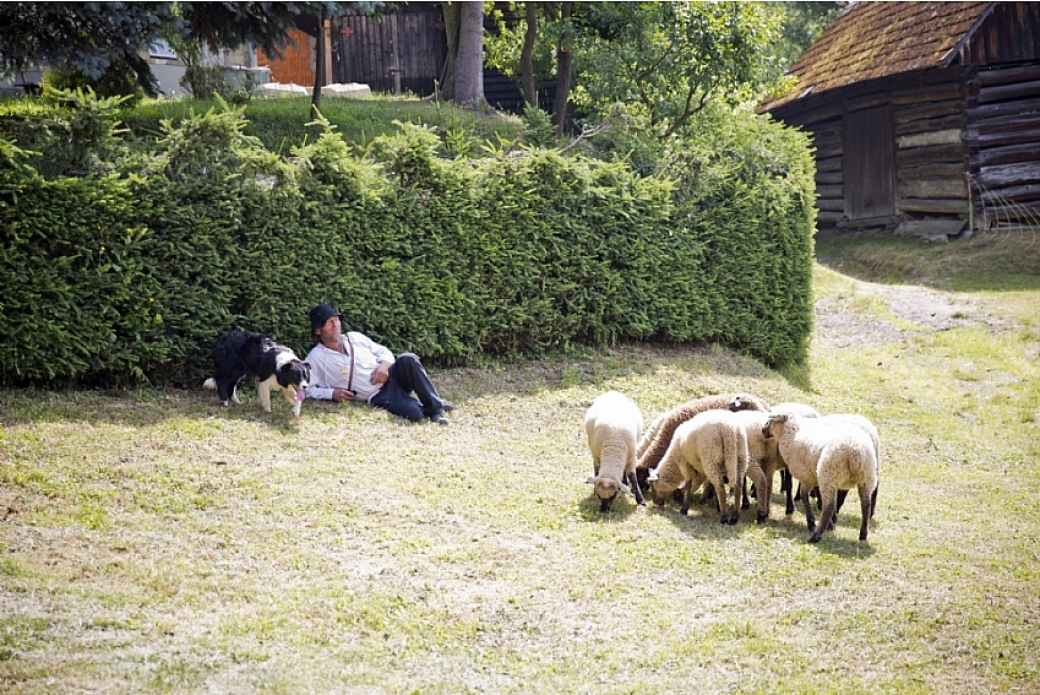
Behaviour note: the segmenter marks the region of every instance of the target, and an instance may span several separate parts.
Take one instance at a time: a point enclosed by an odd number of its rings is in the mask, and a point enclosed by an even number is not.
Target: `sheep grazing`
[[[633,495],[640,506],[645,504],[635,473],[637,443],[642,435],[643,419],[641,412],[634,402],[618,391],[609,391],[597,397],[588,410],[585,419],[585,427],[593,459],[595,476],[588,478],[587,482],[593,484],[595,492],[600,501],[600,512],[607,512],[620,491]]]
[[[774,474],[781,466],[777,443],[775,439],[766,439],[762,433],[769,414],[762,411],[746,410],[733,413],[733,418],[743,427],[746,436],[749,456],[746,476],[752,480],[757,504],[757,523],[763,523],[769,516],[773,480]]]
[[[717,394],[695,399],[662,414],[655,419],[643,437],[637,450],[638,459],[637,469],[652,469],[658,466],[669,446],[677,428],[697,415],[710,410],[728,410],[732,412],[747,410],[769,411],[769,406],[765,401],[748,394]]]
[[[862,518],[859,538],[862,542],[867,540],[873,493],[877,486],[878,476],[877,458],[871,437],[858,425],[845,421],[806,417],[781,413],[770,413],[761,433],[767,439],[776,438],[780,456],[785,461],[792,476],[798,479],[808,527],[811,532],[810,543],[817,543],[832,523],[836,510],[838,490],[856,487],[860,496]],[[808,491],[819,486],[823,508],[819,524],[815,524]]]
[[[699,414],[678,426],[661,461],[650,475],[655,505],[663,506],[667,496],[677,489],[684,489],[683,503],[679,513],[688,513],[690,493],[705,482],[710,482],[716,491],[721,524],[734,524],[738,522],[743,484],[748,466],[748,443],[745,429],[730,411],[714,409]],[[724,481],[729,481],[733,491],[733,510],[728,509]]]

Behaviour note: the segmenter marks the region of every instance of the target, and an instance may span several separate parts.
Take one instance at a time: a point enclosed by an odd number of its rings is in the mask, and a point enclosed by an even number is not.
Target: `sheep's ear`
[[[654,482],[658,480],[658,477],[656,469],[651,469],[647,479],[648,482]]]
[[[634,495],[631,490],[629,486],[626,484],[622,483],[620,486],[621,491],[630,496],[634,497]]]
[[[685,480],[683,480],[679,485],[677,489],[681,490],[682,489],[687,485],[687,481]]]
[[[589,476],[585,482],[589,484],[595,484],[595,479],[593,476]]]

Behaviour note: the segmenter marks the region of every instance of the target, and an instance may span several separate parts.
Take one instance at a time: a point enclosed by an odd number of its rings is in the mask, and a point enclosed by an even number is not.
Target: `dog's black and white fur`
[[[216,376],[205,381],[204,388],[216,390],[224,406],[228,406],[229,400],[241,405],[236,393],[239,382],[249,373],[258,378],[258,391],[261,404],[265,412],[271,412],[270,392],[279,388],[293,407],[293,414],[298,417],[310,377],[310,365],[300,360],[292,349],[277,343],[262,334],[235,330],[222,335],[217,340],[211,353],[215,368]]]

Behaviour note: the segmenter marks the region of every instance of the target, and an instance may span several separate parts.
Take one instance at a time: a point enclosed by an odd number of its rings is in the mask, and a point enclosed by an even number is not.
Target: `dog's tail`
[[[210,390],[217,390],[217,385],[215,379],[211,377],[206,380],[203,385],[203,388]]]

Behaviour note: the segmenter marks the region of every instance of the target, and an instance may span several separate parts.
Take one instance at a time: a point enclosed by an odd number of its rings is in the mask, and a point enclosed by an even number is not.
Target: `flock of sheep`
[[[681,498],[681,514],[687,514],[692,493],[703,485],[706,495],[714,491],[723,524],[736,524],[743,504],[746,508],[745,477],[753,481],[759,524],[768,519],[774,474],[780,470],[787,494],[787,514],[794,513],[791,478],[797,479],[812,543],[817,543],[827,529],[832,528],[848,490],[857,488],[861,506],[860,541],[867,541],[869,519],[873,516],[877,496],[880,444],[877,429],[865,416],[851,414],[821,415],[812,407],[798,403],[785,403],[772,407],[759,398],[745,394],[718,394],[693,400],[659,415],[644,432],[642,412],[632,400],[616,390],[598,396],[587,411],[585,425],[596,474],[588,479],[600,501],[600,512],[607,512],[620,492],[630,494],[644,506],[643,490],[651,492],[655,505],[662,506],[670,494]],[[818,493],[822,512],[816,524],[809,493]],[[727,503],[727,484],[732,494],[732,503]]]

